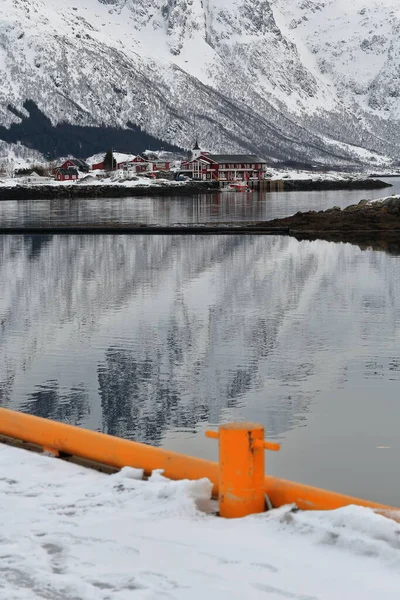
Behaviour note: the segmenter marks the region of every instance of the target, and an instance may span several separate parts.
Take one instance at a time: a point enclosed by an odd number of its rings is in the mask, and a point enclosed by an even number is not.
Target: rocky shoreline
[[[130,186],[118,185],[82,185],[78,184],[70,185],[21,185],[5,187],[0,187],[0,200],[23,200],[70,199],[97,198],[120,198],[127,197],[191,195],[217,191],[219,186],[213,182],[201,181],[199,182],[188,182],[180,185],[174,184],[159,184]]]
[[[0,200],[29,200],[97,198],[120,198],[127,197],[193,195],[219,191],[218,182],[200,181],[193,181],[178,185],[173,183],[155,183],[151,185],[139,185],[133,186],[113,184],[95,185],[85,184],[63,185],[27,185],[5,186],[0,187]],[[373,189],[391,187],[389,183],[380,180],[367,178],[365,179],[333,180],[283,180],[284,186],[284,191],[310,191],[356,189]]]
[[[400,230],[400,196],[392,196],[384,199],[374,201],[362,200],[357,204],[342,209],[336,206],[324,211],[315,211],[299,212],[292,216],[280,219],[275,219],[264,223],[269,227],[287,227],[292,232],[319,232],[350,232],[361,231],[370,233],[375,232]]]
[[[66,225],[62,224],[21,225],[11,226],[0,226],[0,235],[12,235],[21,234],[26,235],[59,234],[78,235],[82,234],[123,235],[199,235],[216,235],[251,234],[274,235],[289,235],[289,229],[280,227],[269,228],[266,223],[260,224],[246,223],[222,223],[179,224],[165,225],[139,223],[130,224],[108,223],[95,223]]]
[[[360,190],[377,189],[391,187],[393,185],[379,179],[369,178],[364,179],[341,179],[335,180],[325,179],[303,179],[283,180],[284,184],[284,191],[319,191],[350,190],[348,189]]]
[[[362,249],[375,248],[396,254],[400,253],[400,196],[394,196],[375,201],[362,200],[358,204],[349,206],[343,209],[336,207],[323,211],[299,212],[290,217],[270,221],[238,222],[219,222],[211,223],[159,225],[155,224],[135,223],[122,225],[118,223],[94,223],[65,225],[44,223],[36,226],[26,226],[0,227],[0,234],[109,234],[124,235],[129,234],[196,235],[236,234],[267,235],[289,235],[301,240],[314,240],[319,239],[337,242],[347,242],[359,245]]]
[[[400,196],[393,196],[375,201],[361,200],[357,205],[351,205],[343,209],[335,207],[322,211],[299,212],[290,217],[269,221],[264,224],[269,228],[275,228],[288,229],[289,235],[293,236],[300,240],[312,240],[321,239],[329,241],[354,243],[362,247],[379,247],[383,246],[395,248],[400,247]]]

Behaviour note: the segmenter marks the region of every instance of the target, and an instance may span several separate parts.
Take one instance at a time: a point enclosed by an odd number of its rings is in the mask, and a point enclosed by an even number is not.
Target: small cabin
[[[68,168],[62,168],[60,167],[56,169],[56,171],[55,176],[57,181],[67,181],[76,180],[79,178],[79,174],[77,169],[72,167]]]
[[[148,169],[148,161],[140,155],[133,157],[135,158],[118,163],[117,168],[124,171],[131,173],[135,173],[146,172]]]
[[[104,161],[100,161],[102,162],[92,164],[91,166],[91,170],[105,170],[104,163]]]
[[[27,183],[42,182],[44,179],[42,175],[35,170],[31,170],[23,175],[24,182]]]

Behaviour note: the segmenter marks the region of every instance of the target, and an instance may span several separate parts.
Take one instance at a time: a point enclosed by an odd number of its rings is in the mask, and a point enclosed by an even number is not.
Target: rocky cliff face
[[[52,139],[64,133],[50,129],[61,123],[100,130],[104,142],[103,128],[118,129],[136,125],[149,134],[182,147],[190,147],[197,132],[204,147],[217,151],[254,151],[273,161],[319,162],[344,166],[386,161],[381,157],[397,158],[400,149],[399,66],[399,20],[394,0],[386,0],[364,10],[357,0],[344,10],[340,1],[235,0],[67,0],[61,4],[55,0],[3,0],[0,7],[0,73],[3,83],[0,93],[0,122],[8,128],[0,130],[0,138],[12,143],[22,138],[27,144],[52,154]],[[27,100],[32,102],[52,121],[45,140],[36,132],[24,136],[24,121],[29,115]]]

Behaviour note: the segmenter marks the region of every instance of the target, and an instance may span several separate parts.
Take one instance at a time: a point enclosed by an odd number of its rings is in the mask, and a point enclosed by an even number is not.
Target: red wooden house
[[[185,175],[197,180],[206,180],[229,181],[239,180],[248,181],[257,181],[265,178],[266,162],[262,159],[254,155],[230,155],[205,153],[201,152],[194,152],[193,159],[181,162],[180,172]]]
[[[144,172],[148,171],[148,162],[145,158],[139,155],[133,158],[133,159],[119,163],[117,168],[133,173],[137,173]]]
[[[169,171],[172,164],[168,161],[155,160],[157,161],[150,161],[152,168],[153,171]]]
[[[57,181],[64,181],[77,180],[79,177],[78,170],[75,168],[66,168],[58,167],[55,171],[55,176]]]
[[[154,171],[165,170],[170,170],[170,162],[166,161],[161,161],[156,158],[154,160],[150,157],[145,157],[138,155],[132,160],[123,162],[118,165],[118,169],[120,169],[131,172],[136,173],[150,172]]]
[[[161,160],[157,154],[150,152],[146,152],[145,157],[149,164],[149,171],[169,171],[171,166],[170,161],[165,160]]]
[[[147,162],[144,158],[140,156],[136,156],[132,159],[116,163],[115,169],[117,170],[121,169],[124,170],[143,171],[147,171]],[[104,161],[100,161],[102,162],[92,164],[91,169],[94,170],[105,170]]]
[[[79,171],[87,173],[90,169],[89,165],[84,161],[80,159],[76,159],[74,158],[72,159],[67,159],[64,163],[60,165],[60,168],[65,169],[74,168],[79,170]]]
[[[169,161],[160,161],[156,157],[137,155],[132,159],[120,162],[116,164],[116,170],[123,170],[132,173],[140,173],[164,170],[169,170],[171,165]],[[102,161],[98,163],[92,164],[91,169],[94,170],[105,170],[104,162]]]
[[[91,170],[104,170],[104,162],[102,161],[98,163],[96,163],[91,165]]]

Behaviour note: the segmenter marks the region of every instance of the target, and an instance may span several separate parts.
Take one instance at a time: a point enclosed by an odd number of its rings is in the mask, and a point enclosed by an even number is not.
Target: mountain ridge
[[[61,126],[104,128],[103,145],[109,142],[107,130],[126,131],[132,125],[166,145],[190,149],[197,134],[203,146],[214,151],[246,151],[260,154],[272,162],[289,161],[354,168],[367,164],[388,164],[400,155],[400,107],[397,112],[396,94],[400,94],[400,80],[396,78],[398,44],[396,34],[400,21],[394,12],[395,0],[385,0],[379,15],[391,20],[379,39],[363,37],[371,19],[370,12],[359,15],[358,0],[349,23],[359,27],[359,35],[350,36],[347,48],[336,41],[339,0],[313,1],[255,0],[80,0],[66,0],[61,7],[55,0],[3,0],[0,10],[0,74],[4,83],[0,95],[0,126],[0,138],[13,143],[19,141],[50,155],[56,154],[53,147],[38,148],[38,140],[26,133],[26,123],[32,116],[26,107],[32,102],[51,122],[56,148]],[[95,143],[83,141],[82,155],[103,150]],[[360,56],[370,58],[358,79],[356,66],[362,62]],[[351,72],[348,84],[342,79],[347,64]],[[20,137],[10,134],[12,124],[20,127]],[[318,36],[331,34],[330,47]],[[337,67],[332,67],[333,52],[339,54]]]

